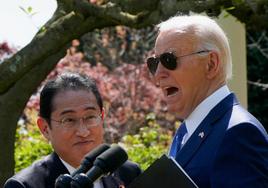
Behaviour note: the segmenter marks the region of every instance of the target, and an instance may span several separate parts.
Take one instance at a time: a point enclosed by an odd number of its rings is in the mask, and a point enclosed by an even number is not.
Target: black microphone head
[[[73,181],[71,183],[71,187],[74,188],[86,188],[90,186],[93,186],[94,181],[100,177],[104,174],[107,174],[108,172],[112,172],[114,171],[124,163],[128,158],[128,156],[124,149],[118,146],[112,146],[111,148],[105,151],[97,157],[93,164],[93,167],[85,174],[81,173],[76,175],[73,177]]]
[[[108,144],[104,143],[100,145],[92,150],[87,154],[86,155],[81,163],[81,165],[86,165],[91,164],[91,168],[93,165],[93,163],[98,156],[105,151],[111,147]]]
[[[71,188],[93,188],[93,182],[89,180],[89,179],[86,174],[82,173],[78,174],[73,177],[73,181],[71,183]]]
[[[55,184],[55,188],[71,188],[70,184],[72,180],[72,177],[68,174],[65,174],[61,175],[56,179]]]
[[[99,155],[94,162],[94,166],[96,166],[103,170],[104,173],[112,172],[114,171],[122,165],[128,158],[128,156],[125,150],[119,146],[117,145],[115,146],[113,146],[108,150]]]
[[[105,151],[111,147],[109,145],[104,143],[105,144],[102,144],[92,150],[87,154],[86,155],[82,161],[80,167],[74,172],[73,172],[71,176],[75,176],[76,174],[83,173],[87,172],[93,165],[93,163],[98,156]]]

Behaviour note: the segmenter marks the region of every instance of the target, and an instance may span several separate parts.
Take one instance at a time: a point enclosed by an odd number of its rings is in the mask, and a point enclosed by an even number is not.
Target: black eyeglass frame
[[[154,75],[157,69],[159,62],[161,62],[161,63],[166,69],[170,70],[174,70],[177,68],[177,64],[179,64],[178,59],[181,58],[193,55],[210,52],[210,50],[202,50],[200,51],[199,51],[184,55],[180,56],[176,56],[174,53],[175,52],[167,52],[163,53],[158,57],[149,57],[146,62],[147,64],[147,66],[151,74]]]

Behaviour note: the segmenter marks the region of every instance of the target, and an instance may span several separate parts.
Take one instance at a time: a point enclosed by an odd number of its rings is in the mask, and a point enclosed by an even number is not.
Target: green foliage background
[[[52,148],[40,133],[35,121],[37,116],[36,111],[28,111],[27,114],[28,115],[27,122],[20,122],[19,120],[19,125],[16,133],[15,152],[15,172],[17,172],[26,167],[31,165],[33,162],[42,157],[47,155],[52,152]]]
[[[168,131],[168,130],[161,127],[157,122],[155,118],[155,114],[151,113],[146,116],[146,124],[145,126],[140,128],[137,134],[124,136],[120,144],[127,150],[129,157],[132,161],[136,162],[140,165],[143,170],[148,168],[152,162],[164,154],[168,152],[168,148],[170,144],[172,136],[172,132]]]

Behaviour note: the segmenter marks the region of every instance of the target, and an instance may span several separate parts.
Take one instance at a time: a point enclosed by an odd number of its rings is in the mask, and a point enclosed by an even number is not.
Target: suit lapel
[[[54,187],[56,178],[60,175],[63,174],[69,174],[68,170],[67,169],[63,164],[56,153],[54,151],[52,154],[48,156],[46,164],[47,164],[47,173],[49,173],[47,180],[46,178],[47,187]]]
[[[202,143],[204,142],[211,132],[216,126],[214,126],[216,121],[220,119],[232,106],[238,104],[238,103],[234,94],[230,94],[214,107],[200,124],[193,134],[189,139],[184,146],[179,152],[176,157],[176,159],[181,166],[185,167],[190,160],[198,150]],[[228,124],[229,123],[226,123],[227,125],[222,125],[221,128],[226,130]],[[225,131],[222,131],[223,135]]]

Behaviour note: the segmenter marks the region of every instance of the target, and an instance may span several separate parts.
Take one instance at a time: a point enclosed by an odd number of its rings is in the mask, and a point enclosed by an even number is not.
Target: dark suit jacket
[[[262,125],[248,112],[239,105],[234,94],[230,94],[212,109],[205,119],[201,123],[177,155],[177,161],[185,170],[194,181],[200,188],[268,188],[268,136]]]
[[[29,167],[21,171],[6,181],[4,188],[54,188],[55,180],[59,175],[69,173],[68,171],[61,161],[56,153],[52,153],[52,154],[46,157],[42,160],[36,162]],[[122,184],[128,185],[131,181],[141,173],[141,171],[137,164],[132,162],[128,161],[122,165],[119,169],[115,171],[113,175],[102,177],[102,181],[104,188],[118,188]]]

